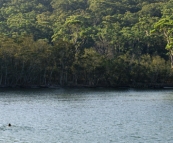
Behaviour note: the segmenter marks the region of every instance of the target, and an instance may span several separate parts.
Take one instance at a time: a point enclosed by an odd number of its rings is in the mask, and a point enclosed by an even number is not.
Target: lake
[[[138,90],[130,89],[122,90],[106,89],[102,88],[94,89],[87,89],[83,88],[79,89],[64,89],[58,89],[0,89],[0,142],[5,143],[81,143],[173,143],[173,90]],[[8,127],[9,122],[12,126]]]

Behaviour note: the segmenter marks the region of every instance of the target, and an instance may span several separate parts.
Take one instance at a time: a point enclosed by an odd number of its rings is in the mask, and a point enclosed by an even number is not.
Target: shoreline
[[[100,85],[93,86],[91,85],[84,85],[80,84],[76,85],[68,85],[64,86],[60,85],[0,85],[1,90],[2,89],[5,88],[22,89],[50,89],[67,88],[106,88],[123,89],[127,89],[131,88],[136,89],[173,89],[173,84],[163,84],[159,83],[151,84],[152,83],[148,84],[143,84],[139,83],[141,84],[121,85],[114,85],[110,86]]]

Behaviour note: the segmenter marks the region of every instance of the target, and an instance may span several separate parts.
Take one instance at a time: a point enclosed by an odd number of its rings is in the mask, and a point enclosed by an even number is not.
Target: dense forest
[[[120,86],[143,87],[150,87],[173,84],[173,73],[172,69],[173,65],[173,0],[83,0],[0,0],[0,86],[13,86],[11,87],[21,86],[25,87],[30,86],[49,86],[53,85],[68,86],[88,86],[92,87],[99,86],[119,87]]]

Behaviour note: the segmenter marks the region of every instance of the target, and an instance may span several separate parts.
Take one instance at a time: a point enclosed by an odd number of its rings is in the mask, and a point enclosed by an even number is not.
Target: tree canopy
[[[152,85],[152,83],[173,83],[171,66],[173,68],[173,0],[92,0],[5,0],[1,0],[0,5],[0,85],[49,85],[53,84],[66,85],[112,86],[127,85],[134,85],[141,83],[146,86]]]

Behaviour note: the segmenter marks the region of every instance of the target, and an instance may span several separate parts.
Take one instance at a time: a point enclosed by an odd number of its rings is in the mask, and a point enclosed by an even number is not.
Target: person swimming
[[[9,122],[8,126],[11,127],[11,124]]]

